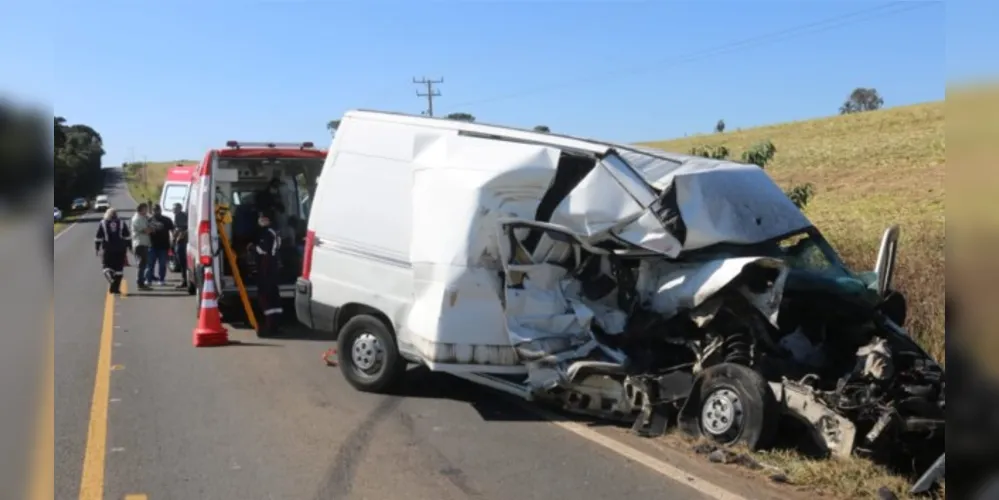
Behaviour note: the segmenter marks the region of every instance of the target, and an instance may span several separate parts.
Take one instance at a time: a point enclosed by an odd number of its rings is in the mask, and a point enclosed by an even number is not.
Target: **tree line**
[[[102,166],[102,158],[105,153],[102,138],[98,132],[86,124],[69,124],[64,117],[54,116],[54,155],[53,159],[54,177],[54,197],[56,206],[66,206],[76,197],[88,197],[101,189],[104,181]]]

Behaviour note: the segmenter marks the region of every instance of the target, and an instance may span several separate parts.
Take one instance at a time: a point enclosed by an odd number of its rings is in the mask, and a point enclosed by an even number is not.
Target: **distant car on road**
[[[94,210],[99,212],[107,210],[110,206],[109,200],[107,195],[98,195],[95,199],[94,206]]]
[[[78,210],[86,210],[88,207],[88,201],[84,198],[77,198],[72,201],[71,210],[75,211]]]
[[[54,221],[59,221],[63,219],[63,215],[61,210],[56,207],[54,207]]]

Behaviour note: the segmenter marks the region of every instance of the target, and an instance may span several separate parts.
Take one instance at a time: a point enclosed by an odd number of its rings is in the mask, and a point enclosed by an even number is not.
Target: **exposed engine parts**
[[[581,249],[581,265],[565,273],[573,283],[557,285],[569,302],[567,311],[577,317],[583,309],[594,315],[589,327],[595,341],[547,358],[558,360],[531,374],[540,400],[556,398],[564,409],[577,413],[632,423],[633,432],[646,436],[662,435],[671,425],[724,445],[743,443],[756,450],[772,446],[788,417],[800,423],[820,451],[837,458],[858,454],[888,463],[911,462],[918,471],[930,466],[943,452],[943,370],[901,329],[875,307],[867,306],[818,277],[753,261],[719,283],[710,282],[717,276],[704,277],[682,296],[664,297],[672,284],[697,277],[704,264],[692,265],[693,272],[679,273],[674,269],[655,276],[655,268],[643,261],[637,265],[612,256],[600,256]],[[521,278],[522,287],[539,278],[528,270]],[[823,286],[801,286],[810,278]],[[782,289],[775,289],[780,280],[789,280]],[[903,300],[897,292],[892,292],[893,301]]]

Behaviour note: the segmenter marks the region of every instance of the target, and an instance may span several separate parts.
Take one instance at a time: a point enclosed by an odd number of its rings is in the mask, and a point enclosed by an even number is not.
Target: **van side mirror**
[[[898,225],[893,225],[886,229],[883,235],[875,266],[876,281],[877,291],[881,297],[885,297],[890,289],[895,268],[899,235],[900,230]]]

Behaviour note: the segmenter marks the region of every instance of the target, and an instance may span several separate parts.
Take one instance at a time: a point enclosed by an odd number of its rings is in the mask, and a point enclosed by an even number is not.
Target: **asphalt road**
[[[333,342],[303,335],[303,339],[257,339],[249,332],[231,327],[230,336],[248,344],[218,348],[193,348],[190,337],[195,321],[195,298],[172,290],[137,292],[134,288],[134,268],[126,269],[129,288],[126,296],[108,300],[93,248],[97,214],[56,236],[54,253],[55,315],[55,499],[135,498],[192,500],[315,499],[583,499],[626,498],[685,500],[711,497],[704,470],[697,477],[675,472],[685,459],[615,428],[588,428],[549,421],[495,393],[443,375],[412,368],[404,397],[357,393],[319,357]],[[135,206],[121,184],[109,189],[112,204],[122,210]],[[725,487],[749,498],[779,497],[732,485]]]

